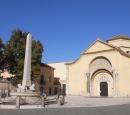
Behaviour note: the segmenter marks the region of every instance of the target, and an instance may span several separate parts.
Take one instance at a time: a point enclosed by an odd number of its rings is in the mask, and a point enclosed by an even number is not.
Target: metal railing
[[[56,81],[54,81],[55,86],[56,85],[60,85],[60,82]]]

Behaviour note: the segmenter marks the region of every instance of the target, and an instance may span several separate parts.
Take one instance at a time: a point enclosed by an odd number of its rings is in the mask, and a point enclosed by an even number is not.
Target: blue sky
[[[89,46],[98,38],[98,33],[100,39],[104,41],[110,38],[119,34],[124,34],[122,35],[130,36],[130,28],[129,30],[130,24],[130,0],[74,0],[0,0],[0,38],[2,38],[4,43],[10,39],[11,34],[11,30],[16,29],[20,29],[24,32],[26,31],[31,33],[34,37],[35,40],[40,40],[44,46],[44,50],[42,60],[42,62],[49,63],[58,62],[71,61],[76,60],[85,49]]]

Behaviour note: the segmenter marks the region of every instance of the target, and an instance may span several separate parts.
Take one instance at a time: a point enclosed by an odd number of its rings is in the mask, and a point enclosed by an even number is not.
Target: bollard
[[[2,90],[0,90],[1,98],[2,96]]]
[[[65,96],[63,95],[62,99],[63,97],[63,104],[65,104]]]
[[[0,92],[0,100],[2,97],[2,92]]]
[[[9,90],[5,90],[6,97],[8,97],[9,96],[8,91]]]
[[[58,106],[60,106],[61,105],[60,94],[58,97]]]
[[[0,103],[4,103],[1,101],[2,94],[0,91]]]
[[[45,107],[44,100],[44,96],[42,96],[41,101],[41,107],[44,108]]]
[[[43,95],[46,100],[47,96],[44,92],[43,94]]]
[[[19,109],[20,109],[20,96],[17,96],[16,103],[16,108]]]

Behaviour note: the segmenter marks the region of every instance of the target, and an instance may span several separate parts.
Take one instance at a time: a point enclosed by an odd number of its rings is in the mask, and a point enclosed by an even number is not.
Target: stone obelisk
[[[22,86],[27,86],[25,85],[30,86],[31,86],[31,51],[32,37],[30,33],[27,35],[26,44],[25,57],[24,64],[24,68],[23,77]]]

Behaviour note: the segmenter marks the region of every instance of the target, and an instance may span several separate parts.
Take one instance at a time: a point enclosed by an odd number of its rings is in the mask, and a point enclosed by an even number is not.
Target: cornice
[[[92,52],[83,53],[82,55],[91,54],[93,54],[105,52],[117,50],[115,49],[107,49],[109,50],[105,50]]]

